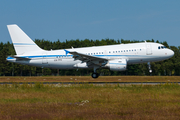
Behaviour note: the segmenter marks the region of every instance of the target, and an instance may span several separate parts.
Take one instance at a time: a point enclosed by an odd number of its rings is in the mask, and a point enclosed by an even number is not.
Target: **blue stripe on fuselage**
[[[141,57],[147,57],[147,55],[94,55],[92,56],[101,57],[138,57],[136,56]],[[58,57],[56,56],[60,57],[58,56],[65,57],[66,55],[38,55],[36,56],[20,56],[18,57],[27,58],[40,58],[45,57],[43,58],[47,57],[45,58],[54,57]],[[12,57],[8,57],[7,59],[14,59]],[[73,56],[71,55],[67,55],[68,57]]]

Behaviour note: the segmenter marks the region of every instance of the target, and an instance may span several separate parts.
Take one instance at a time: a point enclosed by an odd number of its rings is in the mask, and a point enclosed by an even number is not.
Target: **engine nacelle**
[[[127,67],[127,63],[126,59],[117,59],[113,60],[110,60],[106,66],[107,67],[111,70],[114,71],[125,71]]]
[[[74,65],[74,68],[88,68],[87,64],[85,63],[78,63]]]

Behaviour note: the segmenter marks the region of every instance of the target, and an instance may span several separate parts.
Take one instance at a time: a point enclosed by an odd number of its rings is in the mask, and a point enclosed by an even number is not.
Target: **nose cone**
[[[168,56],[171,57],[175,56],[174,55],[174,51],[170,50],[168,52]]]

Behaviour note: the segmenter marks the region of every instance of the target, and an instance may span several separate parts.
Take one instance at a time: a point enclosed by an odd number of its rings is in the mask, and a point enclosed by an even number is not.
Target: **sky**
[[[0,0],[0,42],[6,43],[11,41],[7,28],[7,25],[12,24],[17,24],[32,40],[38,39],[42,39],[52,41],[57,41],[58,39],[62,42],[66,40],[74,40],[78,39],[82,40],[86,39],[99,40],[108,38],[118,40],[122,39],[127,40],[150,40],[152,39],[161,41],[159,42],[167,41],[168,45],[175,46],[180,46],[180,0]]]

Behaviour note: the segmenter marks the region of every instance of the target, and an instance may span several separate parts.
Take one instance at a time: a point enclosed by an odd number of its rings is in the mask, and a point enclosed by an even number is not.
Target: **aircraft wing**
[[[73,55],[74,60],[78,60],[82,61],[82,63],[86,62],[89,67],[96,65],[97,66],[103,66],[107,64],[108,60],[104,58],[94,56],[88,55],[81,53],[79,53],[75,51],[70,51],[64,50],[66,53],[67,55],[69,53]]]

